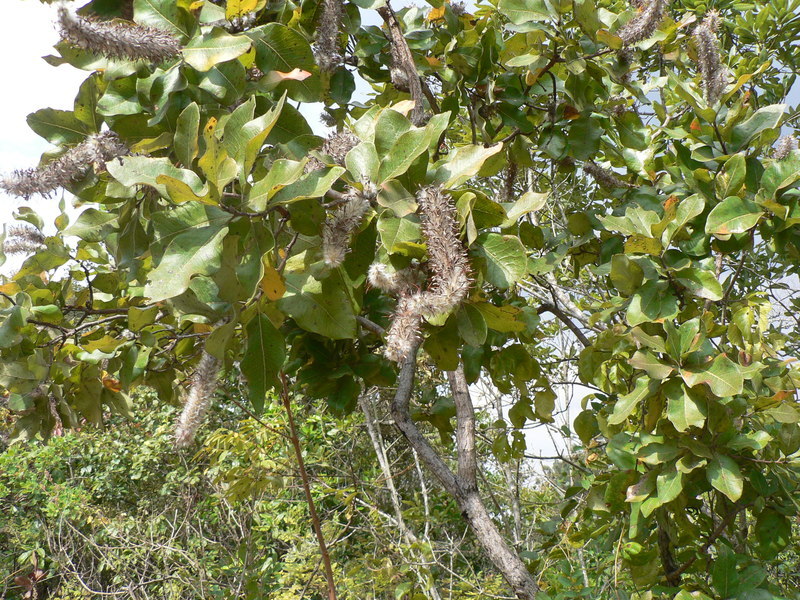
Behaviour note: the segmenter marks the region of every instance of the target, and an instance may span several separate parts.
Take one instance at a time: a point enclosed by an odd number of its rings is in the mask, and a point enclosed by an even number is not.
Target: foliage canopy
[[[501,463],[524,459],[526,425],[552,422],[564,373],[591,390],[571,426],[585,475],[565,492],[565,536],[577,546],[611,531],[638,598],[796,598],[797,582],[774,569],[798,521],[800,412],[797,402],[797,280],[800,263],[800,154],[790,139],[771,150],[783,127],[793,129],[798,114],[785,103],[800,64],[798,0],[642,2],[638,9],[603,0],[502,0],[473,7],[432,0],[430,7],[389,7],[384,1],[140,0],[118,3],[94,0],[74,14],[59,12],[64,39],[47,61],[88,71],[71,110],[41,109],[28,117],[31,128],[57,147],[36,169],[6,176],[1,187],[28,198],[67,189],[80,211],[73,222],[63,199],[53,235],[46,235],[34,200],[16,213],[30,228],[7,232],[5,249],[30,253],[18,271],[0,287],[0,382],[16,420],[15,440],[29,439],[135,410],[129,390],[150,385],[163,402],[176,402],[185,381],[204,410],[220,373],[242,373],[253,412],[262,414],[273,390],[348,415],[370,389],[398,388],[391,408],[398,426],[467,519],[491,560],[520,599],[538,595],[531,575],[544,558],[520,554],[500,536],[480,497],[475,472],[475,421],[467,384],[484,377],[513,402],[488,430],[493,454]],[[451,400],[429,404],[413,388],[418,342],[434,388],[449,385]],[[457,463],[445,460],[418,429],[423,420],[457,442]],[[336,132],[323,140],[298,107],[316,102]],[[134,54],[130,40],[152,45],[149,54]],[[189,421],[194,430],[202,424],[202,409]],[[370,95],[355,94],[358,83],[371,86]],[[391,329],[408,312],[410,326]],[[397,332],[408,336],[398,353]]]

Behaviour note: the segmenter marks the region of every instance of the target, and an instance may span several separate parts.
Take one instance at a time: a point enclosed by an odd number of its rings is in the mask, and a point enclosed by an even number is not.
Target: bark
[[[417,346],[402,364],[396,393],[392,403],[392,413],[397,426],[425,464],[444,488],[457,502],[464,518],[471,528],[489,559],[504,577],[520,600],[533,600],[537,595],[538,587],[522,561],[503,538],[480,497],[477,484],[477,460],[475,448],[475,420],[474,409],[462,367],[447,373],[456,409],[457,425],[456,431],[458,454],[457,474],[453,472],[419,430],[409,414],[409,401],[413,389],[416,364]]]

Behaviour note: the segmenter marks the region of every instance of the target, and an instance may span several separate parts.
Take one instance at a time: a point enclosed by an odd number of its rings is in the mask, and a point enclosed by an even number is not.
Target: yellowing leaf
[[[230,20],[248,13],[255,11],[258,0],[227,0],[226,7],[226,19]]]
[[[193,329],[194,333],[207,333],[212,331],[211,325],[204,323],[193,323]]]
[[[266,266],[264,270],[264,275],[259,284],[264,293],[269,300],[274,301],[282,298],[286,291],[286,287],[280,274],[274,267]]]
[[[114,378],[109,376],[102,379],[102,383],[105,388],[113,392],[121,392],[122,388],[120,381]]]
[[[443,19],[445,12],[445,6],[443,3],[441,7],[436,8],[432,8],[429,12],[427,16],[427,20],[431,22]]]

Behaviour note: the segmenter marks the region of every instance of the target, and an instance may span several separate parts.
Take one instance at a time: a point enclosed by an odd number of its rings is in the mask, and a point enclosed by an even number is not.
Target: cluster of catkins
[[[313,50],[315,60],[323,72],[333,72],[343,61],[343,56],[341,51],[340,34],[343,8],[341,0],[322,0],[322,13],[318,23]]]
[[[408,358],[419,341],[421,324],[424,317],[433,317],[450,311],[466,299],[471,282],[471,275],[466,250],[459,238],[454,203],[438,186],[429,186],[421,189],[417,194],[422,220],[422,232],[427,244],[428,258],[428,269],[431,275],[427,289],[418,291],[413,272],[406,270],[391,273],[384,265],[373,265],[369,272],[369,282],[374,286],[399,297],[397,308],[386,336],[385,356],[391,360],[401,362]]]
[[[217,383],[221,367],[221,361],[204,351],[192,377],[189,391],[181,414],[177,422],[175,433],[175,445],[179,448],[184,448],[192,443],[200,427],[203,423],[217,387]]]
[[[107,131],[89,136],[83,142],[69,149],[61,156],[37,168],[16,171],[9,176],[0,178],[0,187],[9,193],[26,199],[36,194],[47,196],[55,190],[81,178],[93,167],[100,170],[104,169],[107,161],[128,153],[128,148],[122,143],[114,132]]]
[[[5,255],[20,254],[31,254],[38,251],[44,245],[45,239],[44,235],[37,229],[28,225],[21,225],[19,226],[11,226],[8,231],[7,236],[3,244],[3,251]]]
[[[159,63],[179,55],[182,48],[181,43],[170,32],[123,21],[104,21],[77,16],[64,6],[58,8],[58,23],[62,38],[77,47],[97,53],[109,58],[135,61],[142,60]]]
[[[701,76],[706,99],[709,104],[714,104],[721,96],[727,83],[727,71],[722,63],[716,35],[720,20],[717,11],[709,11],[704,19],[693,31],[693,36],[698,56],[698,66]],[[620,28],[616,33],[621,38],[625,48],[621,52],[625,52],[629,46],[650,38],[656,31],[664,16],[668,0],[643,0],[635,3],[639,11],[637,15]]]

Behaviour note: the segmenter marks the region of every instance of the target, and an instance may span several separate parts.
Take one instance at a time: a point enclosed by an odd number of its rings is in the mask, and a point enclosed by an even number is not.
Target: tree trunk
[[[490,560],[506,580],[520,600],[534,600],[538,591],[538,587],[522,561],[503,538],[488,512],[478,492],[477,479],[477,464],[475,448],[475,419],[473,406],[462,367],[447,373],[456,409],[457,425],[456,431],[458,455],[458,472],[454,473],[422,434],[410,416],[409,403],[414,383],[417,349],[416,347],[402,366],[398,380],[398,387],[392,403],[392,413],[397,426],[426,465],[445,489],[457,502],[464,518],[469,525]]]

